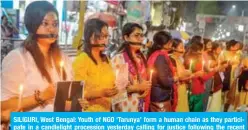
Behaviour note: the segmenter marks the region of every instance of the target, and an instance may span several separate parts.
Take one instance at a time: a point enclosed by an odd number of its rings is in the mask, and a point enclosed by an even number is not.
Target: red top
[[[214,77],[215,72],[210,72],[205,74],[201,77],[198,77],[192,78],[192,89],[191,87],[192,94],[200,94],[204,93],[205,89],[205,82],[211,78],[213,75]],[[202,64],[203,63],[199,62],[197,64],[196,62],[195,68],[196,72],[199,71],[203,70],[202,69]]]
[[[205,82],[211,78],[213,75],[214,77],[215,72],[207,72],[209,73],[205,73],[203,76],[199,77],[196,77],[192,78],[192,83],[191,90],[192,94],[200,94],[204,93],[205,89]],[[197,58],[196,60],[195,58],[192,66],[192,69],[193,73],[196,72],[201,71],[203,67],[201,66],[203,65],[201,61],[202,61],[202,58]],[[190,60],[190,58],[189,58],[185,61],[188,66],[189,66]]]

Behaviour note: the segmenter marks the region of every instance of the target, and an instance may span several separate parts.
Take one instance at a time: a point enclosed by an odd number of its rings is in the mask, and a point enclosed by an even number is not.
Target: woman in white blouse
[[[69,64],[69,60],[62,53],[57,43],[58,31],[58,13],[54,6],[50,3],[46,1],[36,1],[28,5],[25,13],[24,22],[29,34],[28,38],[24,41],[23,46],[12,51],[7,55],[3,61],[2,66],[2,97],[2,101],[8,100],[9,101],[2,106],[2,111],[9,109],[16,110],[18,107],[19,87],[21,83],[23,86],[23,94],[21,108],[24,111],[53,111],[53,102],[55,94],[55,86],[56,82],[63,80],[72,80],[71,68],[71,64]],[[60,65],[61,60],[65,63],[61,72]]]

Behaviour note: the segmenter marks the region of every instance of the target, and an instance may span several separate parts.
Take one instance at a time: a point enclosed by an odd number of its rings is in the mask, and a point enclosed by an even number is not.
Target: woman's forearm
[[[86,100],[90,100],[100,98],[103,96],[102,91],[98,90],[94,90],[92,91],[91,89],[90,93],[86,92],[85,91],[84,97]]]
[[[32,96],[34,95],[22,98],[22,102],[20,110],[21,109],[23,111],[28,111],[34,108],[39,106],[38,102],[36,101],[34,96]],[[16,97],[14,97],[8,100],[4,101],[1,102],[1,111],[4,111],[10,109],[14,110],[19,109],[18,106],[19,99]]]

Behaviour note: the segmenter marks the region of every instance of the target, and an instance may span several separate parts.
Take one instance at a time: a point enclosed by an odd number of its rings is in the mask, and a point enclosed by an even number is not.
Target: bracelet
[[[36,101],[40,106],[44,106],[45,102],[45,100],[42,100],[40,97],[40,91],[39,90],[35,90],[35,92],[34,96]]]

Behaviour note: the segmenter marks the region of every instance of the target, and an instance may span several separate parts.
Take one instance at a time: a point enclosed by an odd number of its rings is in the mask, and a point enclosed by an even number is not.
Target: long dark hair
[[[203,43],[201,42],[200,37],[195,38],[197,39],[193,39],[190,41],[190,45],[191,44],[188,52],[186,53],[184,59],[185,57],[185,61],[189,61],[189,59],[193,59],[201,61],[202,59],[202,54],[197,53],[197,51],[201,51],[204,47]],[[186,68],[189,68],[189,64],[185,64]]]
[[[148,53],[148,57],[150,57],[152,53],[158,50],[159,50],[163,49],[164,45],[168,44],[171,39],[172,41],[172,37],[170,33],[165,31],[160,31],[156,33],[153,38],[153,42],[154,42]]]
[[[126,41],[123,42],[125,43],[122,43],[121,47],[117,50],[119,53],[122,52],[126,52],[131,61],[135,68],[136,72],[137,74],[138,72],[138,68],[136,63],[134,59],[134,57],[131,52],[131,51],[130,47],[131,48],[129,43]],[[122,31],[122,38],[125,40],[125,38],[123,37],[127,36],[129,37],[132,32],[137,28],[143,30],[142,26],[138,25],[140,24],[134,23],[126,23],[123,28]],[[141,51],[139,50],[135,53],[140,56],[143,62],[144,63],[146,68],[147,68],[146,58],[145,57]]]
[[[86,21],[84,31],[84,39],[85,41],[83,47],[83,51],[90,57],[93,62],[97,65],[97,61],[96,60],[93,56],[92,53],[92,49],[91,40],[90,40],[93,34],[96,41],[98,38],[99,40],[101,33],[103,27],[108,27],[108,24],[99,19],[90,19]],[[107,57],[104,55],[100,54],[98,54],[102,56],[101,57],[103,61],[107,61],[108,63]]]
[[[227,42],[226,43],[226,50],[230,51],[231,47],[234,46],[239,43],[239,42],[233,39],[234,40],[231,40]]]
[[[186,53],[187,56],[189,53],[193,53],[200,50],[201,49],[205,48],[204,47],[203,43],[202,38],[201,36],[196,35],[194,36],[193,36],[191,40],[190,40],[188,44],[189,44],[189,47]],[[198,44],[200,45],[197,45]]]
[[[50,83],[52,83],[52,79],[47,69],[46,68],[46,62],[45,58],[40,49],[37,42],[36,32],[42,21],[44,17],[48,12],[55,12],[58,18],[58,13],[54,6],[48,2],[46,1],[35,1],[28,6],[25,13],[25,24],[29,33],[28,37],[23,41],[25,42],[21,46],[26,49],[30,53],[33,58],[38,69],[42,76]],[[61,53],[61,51],[58,44],[56,39],[56,42],[52,43],[49,49],[48,55],[50,66],[53,60],[54,64],[55,63],[56,70],[60,75],[60,63],[62,58]],[[65,70],[63,67],[63,79],[65,80],[67,76],[65,72]],[[35,11],[32,9],[34,8],[38,9]],[[36,19],[31,20],[33,19],[32,18],[36,17]],[[36,14],[38,13],[39,15]]]

